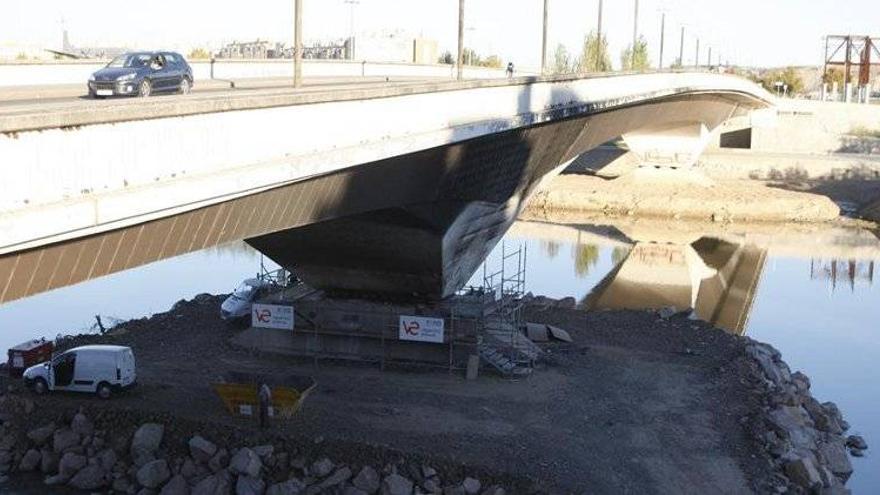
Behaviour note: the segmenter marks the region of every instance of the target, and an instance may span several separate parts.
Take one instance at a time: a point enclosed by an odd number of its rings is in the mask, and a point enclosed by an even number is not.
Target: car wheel
[[[180,93],[184,95],[186,95],[190,94],[192,88],[192,84],[190,80],[188,78],[184,77],[181,82],[180,87]]]
[[[98,385],[96,392],[99,398],[104,399],[104,400],[109,399],[112,395],[112,388],[107,382],[103,382]]]
[[[150,97],[152,90],[151,82],[145,78],[140,85],[138,95],[141,97]]]
[[[37,378],[34,383],[33,388],[34,392],[38,395],[44,395],[48,391],[48,387],[46,381],[41,378]]]

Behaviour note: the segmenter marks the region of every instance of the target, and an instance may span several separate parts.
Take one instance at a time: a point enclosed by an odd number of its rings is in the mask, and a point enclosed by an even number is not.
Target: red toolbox
[[[54,345],[52,341],[47,341],[44,339],[36,339],[18,345],[8,350],[8,368],[10,376],[16,377],[20,377],[25,369],[36,364],[50,360],[54,349]]]

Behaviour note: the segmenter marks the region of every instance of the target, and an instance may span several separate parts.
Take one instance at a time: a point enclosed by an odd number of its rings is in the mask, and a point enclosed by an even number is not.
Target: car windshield
[[[126,54],[115,57],[107,66],[109,68],[137,68],[146,66],[149,62],[151,58],[149,54]]]
[[[257,288],[244,282],[235,289],[233,296],[239,299],[245,300],[249,300]]]

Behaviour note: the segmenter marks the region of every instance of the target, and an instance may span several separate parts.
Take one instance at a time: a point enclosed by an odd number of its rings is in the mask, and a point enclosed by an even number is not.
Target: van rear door
[[[122,351],[118,354],[118,373],[117,377],[118,379],[117,383],[123,386],[127,386],[135,382],[136,378],[135,365],[135,359],[132,351],[130,348]]]

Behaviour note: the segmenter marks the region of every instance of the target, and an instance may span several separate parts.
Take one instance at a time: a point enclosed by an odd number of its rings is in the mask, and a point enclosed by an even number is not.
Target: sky
[[[3,0],[0,10],[0,45],[61,48],[62,19],[75,46],[127,46],[133,48],[163,48],[183,50],[197,46],[218,47],[225,42],[258,38],[282,41],[292,40],[293,0],[213,0],[209,2],[153,0],[145,8],[119,7],[101,0]],[[733,64],[758,66],[821,65],[825,34],[880,34],[880,4],[875,0],[847,0],[845,9],[840,2],[811,0],[641,0],[638,31],[647,40],[653,65],[659,58],[661,11],[667,12],[664,65],[668,66],[680,51],[681,26],[685,27],[684,63],[693,64],[697,37],[701,41],[700,61],[705,64],[708,46],[712,46],[714,62],[720,56]],[[399,30],[438,40],[441,50],[456,50],[458,0],[361,0],[353,7],[340,0],[304,0],[304,39],[311,40],[348,37],[353,12],[355,33]],[[495,54],[522,67],[537,67],[540,63],[543,0],[466,0],[466,45],[483,54]],[[571,53],[578,54],[585,34],[597,26],[599,0],[550,0],[548,59],[561,42]],[[607,33],[614,65],[619,65],[620,52],[632,42],[634,0],[604,0],[603,32]]]

